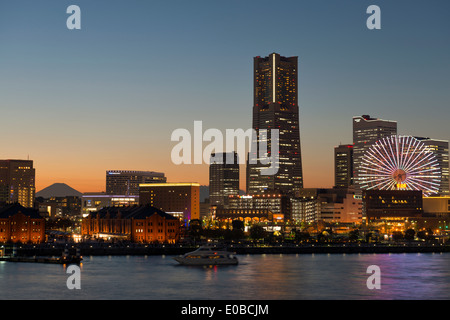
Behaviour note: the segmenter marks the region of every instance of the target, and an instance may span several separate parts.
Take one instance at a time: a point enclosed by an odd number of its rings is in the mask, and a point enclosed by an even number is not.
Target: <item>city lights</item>
[[[374,143],[366,152],[362,158],[359,174],[361,187],[368,190],[376,189],[385,190],[421,190],[425,196],[438,194],[441,181],[441,170],[438,164],[438,161],[434,153],[420,141],[410,136],[396,136],[398,135],[384,138]]]

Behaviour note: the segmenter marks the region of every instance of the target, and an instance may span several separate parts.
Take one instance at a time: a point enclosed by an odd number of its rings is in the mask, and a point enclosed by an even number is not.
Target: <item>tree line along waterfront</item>
[[[171,243],[162,241],[146,242],[138,243],[126,235],[105,234],[88,238],[76,237],[78,228],[77,221],[66,219],[54,219],[47,221],[45,228],[45,241],[39,244],[30,242],[10,241],[0,243],[0,255],[12,254],[14,248],[14,253],[20,255],[60,255],[65,248],[72,250],[80,249],[82,255],[169,254],[180,254],[194,249],[201,245],[210,243],[228,247],[237,253],[321,253],[408,252],[443,252],[448,251],[449,241],[449,234],[444,230],[436,232],[431,229],[408,228],[400,230],[391,230],[387,233],[379,231],[387,228],[368,224],[358,224],[328,223],[322,222],[290,224],[285,222],[281,223],[270,223],[258,222],[250,224],[238,219],[218,222],[219,221],[190,220],[188,224],[179,229],[179,240]]]
[[[290,228],[288,232],[276,229],[269,231],[261,225],[255,224],[247,228],[241,220],[233,220],[227,226],[220,228],[205,226],[199,221],[192,221],[183,233],[181,240],[177,243],[137,243],[125,240],[99,238],[74,242],[67,232],[62,234],[41,244],[11,243],[4,243],[1,247],[4,255],[9,255],[13,254],[27,256],[59,256],[67,248],[72,255],[77,251],[83,256],[96,255],[178,255],[191,251],[202,245],[215,245],[219,247],[225,247],[238,254],[300,254],[323,253],[407,253],[450,252],[450,245],[447,238],[436,237],[431,230],[416,231],[412,229],[408,229],[403,232],[394,232],[388,237],[371,228],[355,228],[345,233],[338,233],[330,224],[317,224],[308,228],[297,226]]]
[[[387,234],[383,234],[375,227],[361,225],[357,226],[352,226],[341,224],[335,224],[319,222],[294,225],[281,224],[268,227],[263,224],[254,224],[250,226],[246,226],[242,220],[234,220],[218,227],[209,225],[204,226],[200,220],[195,221],[191,221],[186,233],[188,239],[192,242],[204,241],[210,239],[228,242],[249,242],[253,244],[265,245],[292,244],[296,245],[311,244],[365,244],[374,243],[393,244],[406,243],[410,245],[423,243],[430,244],[443,244],[448,243],[449,238],[449,234],[443,236],[435,234],[431,228],[420,230],[409,228],[403,231],[392,231]]]
[[[270,244],[235,242],[229,243],[215,242],[213,243],[219,247],[226,246],[228,250],[238,254],[372,254],[377,253],[382,254],[393,253],[446,253],[450,252],[450,246],[446,244],[423,242],[425,243],[413,242],[379,243],[303,243],[299,244],[287,243]],[[3,245],[4,255],[11,255],[14,250],[16,256],[53,256],[57,257],[61,256],[63,251],[67,248],[70,255],[74,255],[78,252],[83,256],[113,256],[136,255],[144,256],[149,255],[177,255],[186,253],[194,250],[200,246],[212,243],[199,243],[195,245],[171,244],[163,245],[165,244],[112,244],[100,243],[83,243],[51,244],[28,245],[24,244],[18,245]]]

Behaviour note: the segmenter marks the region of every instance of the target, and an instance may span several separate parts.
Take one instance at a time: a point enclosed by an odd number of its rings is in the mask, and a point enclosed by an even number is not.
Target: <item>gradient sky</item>
[[[105,1],[63,0],[43,1],[0,0],[0,159],[31,158],[36,166],[36,187],[38,191],[55,182],[63,182],[82,192],[105,190],[105,171],[110,169],[164,171],[170,182],[197,182],[208,185],[208,165],[174,165],[169,157],[175,142],[170,141],[171,132],[179,127],[193,130],[194,120],[202,120],[204,128],[251,129],[253,56],[266,56],[273,52],[299,57],[299,94],[301,137],[305,187],[331,187],[333,183],[333,148],[340,143],[352,143],[352,116],[365,114],[398,122],[398,133],[450,140],[450,19],[450,2],[446,0],[410,1],[355,1],[247,0]],[[68,30],[66,9],[71,3],[81,7],[81,30]],[[381,7],[381,30],[368,30],[366,9],[371,3]],[[244,169],[240,188],[245,189]]]

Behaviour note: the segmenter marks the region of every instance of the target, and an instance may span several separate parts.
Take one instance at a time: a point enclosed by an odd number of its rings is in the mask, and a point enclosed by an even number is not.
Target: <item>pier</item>
[[[39,263],[64,264],[77,264],[81,262],[82,258],[79,248],[75,249],[76,254],[72,255],[70,254],[68,248],[65,248],[62,254],[58,256],[47,254],[41,255],[37,256],[35,251],[33,255],[27,254],[18,254],[17,247],[14,246],[10,255],[5,255],[5,248],[2,248],[0,257],[0,261],[11,262]]]

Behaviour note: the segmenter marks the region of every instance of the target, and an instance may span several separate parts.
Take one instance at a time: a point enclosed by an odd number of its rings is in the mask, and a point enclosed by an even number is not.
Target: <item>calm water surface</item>
[[[332,254],[292,255],[238,255],[241,264],[234,266],[204,267],[190,267],[178,265],[170,256],[97,256],[85,257],[81,269],[81,290],[68,290],[66,283],[69,275],[63,265],[0,262],[0,299],[73,299],[106,300],[110,299],[133,300],[149,299],[154,300],[186,299],[193,300],[217,299],[224,300],[267,300],[334,299],[450,299],[450,253],[437,254]],[[369,265],[378,265],[381,269],[381,290],[368,290],[366,283],[369,276],[366,272]]]

